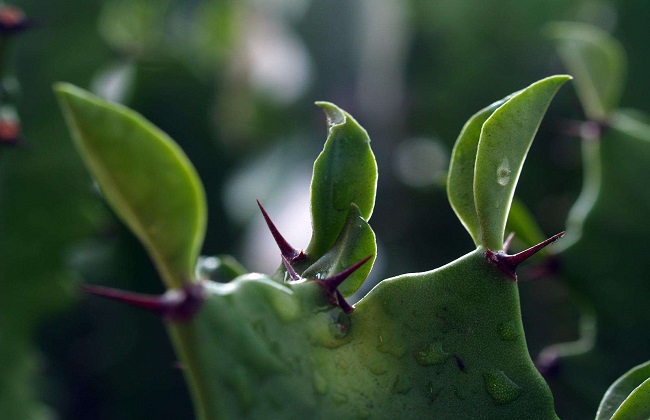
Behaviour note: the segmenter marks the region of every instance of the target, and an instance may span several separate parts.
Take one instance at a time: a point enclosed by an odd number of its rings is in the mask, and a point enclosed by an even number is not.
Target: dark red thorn
[[[280,249],[282,256],[287,259],[290,263],[294,263],[305,259],[306,255],[304,254],[303,250],[298,250],[292,247],[280,233],[259,201],[260,200],[256,200],[268,227],[276,243]]]
[[[503,252],[506,253],[507,253],[510,247],[515,236],[515,232],[514,231],[510,233],[504,242],[503,247]]]
[[[354,307],[351,306],[345,299],[341,293],[337,290],[336,291],[336,299],[338,307],[340,307],[346,314],[350,314],[354,311]]]
[[[326,287],[330,288],[330,290],[335,290],[344,281],[352,274],[364,264],[374,256],[370,255],[360,261],[347,268],[331,277],[320,280],[319,281],[323,283],[326,283]]]
[[[198,311],[204,299],[203,292],[203,286],[200,284],[191,284],[177,290],[171,290],[160,296],[145,295],[101,286],[87,285],[82,286],[84,291],[94,295],[118,301],[156,313],[171,321],[186,321],[192,318],[194,314]]]
[[[514,255],[508,255],[502,251],[493,251],[489,249],[486,250],[485,255],[486,259],[494,264],[503,272],[515,281],[517,280],[516,272],[515,271],[518,266],[547,246],[555,242],[566,233],[563,231],[549,238],[534,246]]]
[[[283,255],[281,257],[286,269],[287,269],[287,272],[292,280],[295,281],[300,281],[301,279],[300,275],[297,273],[287,258]]]
[[[335,306],[339,307],[344,310],[345,313],[351,313],[355,309],[350,305],[347,302],[337,289],[347,278],[364,264],[374,256],[369,254],[369,256],[347,268],[331,277],[323,279],[317,280],[316,281],[324,290],[326,293],[330,302]]]

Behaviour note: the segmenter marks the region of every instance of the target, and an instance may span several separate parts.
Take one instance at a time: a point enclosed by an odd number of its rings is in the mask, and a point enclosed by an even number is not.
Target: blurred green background
[[[71,82],[134,108],[173,137],[190,157],[205,184],[209,208],[209,224],[203,255],[233,254],[251,271],[273,272],[279,257],[254,201],[260,199],[292,245],[306,246],[310,234],[308,197],[311,166],[326,136],[325,118],[313,101],[330,100],[350,112],[369,132],[380,170],[376,208],[371,222],[379,241],[379,256],[365,290],[384,277],[437,267],[471,250],[472,242],[448,205],[443,183],[453,144],[464,122],[480,108],[547,75],[566,72],[544,32],[546,23],[558,20],[586,21],[612,33],[628,51],[628,80],[622,104],[646,111],[650,109],[648,69],[650,64],[649,3],[645,1],[475,0],[458,1],[338,0],[81,0],[49,1],[25,0],[10,3],[23,9],[34,27],[11,38],[2,69],[6,81],[18,80],[20,91],[0,98],[19,112],[24,136],[18,146],[0,148],[0,409],[70,419],[191,418],[191,402],[161,321],[151,314],[81,295],[81,281],[156,294],[164,290],[142,248],[105,206],[76,154],[50,87],[55,80]],[[566,120],[584,119],[574,90],[565,88],[552,105],[530,153],[517,192],[548,236],[564,229],[565,218],[581,187],[580,141],[565,135]],[[560,280],[521,283],[522,309],[532,358],[546,345],[577,338],[577,309]]]

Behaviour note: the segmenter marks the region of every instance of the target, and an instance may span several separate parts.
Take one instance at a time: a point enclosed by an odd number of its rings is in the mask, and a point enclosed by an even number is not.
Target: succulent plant
[[[312,182],[312,239],[305,251],[295,249],[284,240],[260,204],[263,214],[280,249],[280,268],[272,275],[249,273],[221,283],[195,277],[195,268],[206,223],[204,193],[194,169],[178,147],[167,136],[130,109],[104,101],[72,85],[60,84],[55,88],[78,149],[109,204],[147,249],[169,291],[161,296],[148,296],[89,285],[88,291],[157,312],[164,318],[190,385],[199,418],[223,418],[283,416],[411,418],[426,416],[500,418],[556,418],[551,393],[529,357],[521,320],[515,268],[561,233],[519,254],[507,255],[508,241],[504,244],[505,224],[525,157],[548,105],[568,76],[555,76],[541,80],[476,113],[464,127],[454,149],[448,184],[450,202],[478,248],[439,269],[386,279],[352,307],[346,300],[367,277],[376,253],[375,237],[368,223],[374,205],[377,171],[367,132],[348,114],[331,103],[318,103],[326,113],[330,134],[315,164]]]

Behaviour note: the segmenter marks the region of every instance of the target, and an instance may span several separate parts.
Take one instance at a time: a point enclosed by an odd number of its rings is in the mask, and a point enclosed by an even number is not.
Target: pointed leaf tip
[[[366,221],[370,219],[374,207],[377,183],[377,164],[370,146],[370,139],[365,129],[348,113],[331,103],[319,102],[318,105],[325,111],[329,125],[328,136],[323,149],[314,163],[311,185],[311,210],[313,233],[306,251],[310,258],[318,259],[330,249],[341,232],[347,218],[350,205],[353,203],[358,206],[362,216]]]
[[[565,75],[558,75],[546,78],[534,83],[514,95],[492,113],[482,126],[477,149],[473,180],[473,192],[480,232],[479,244],[494,250],[502,249],[503,239],[507,218],[512,202],[516,186],[527,154],[548,107],[559,88],[572,77]]]
[[[627,67],[627,57],[623,46],[610,33],[590,24],[575,22],[552,22],[546,26],[546,34],[554,41],[559,55],[567,69],[576,76],[575,81],[575,86],[577,94],[588,118],[592,120],[603,121],[607,120],[618,107],[622,95],[625,82]]]
[[[195,169],[178,145],[164,133],[139,114],[121,105],[108,102],[82,89],[66,83],[57,83],[54,88],[76,147],[90,173],[99,185],[108,204],[144,245],[168,288],[177,288],[190,283],[205,233],[207,214],[204,190]]]
[[[322,108],[326,115],[328,125],[330,128],[337,125],[341,125],[345,123],[347,119],[346,113],[337,106],[329,102],[319,101],[314,104]]]

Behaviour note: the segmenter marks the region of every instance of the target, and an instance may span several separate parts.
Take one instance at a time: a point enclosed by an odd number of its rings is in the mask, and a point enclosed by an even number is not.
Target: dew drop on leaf
[[[419,349],[414,352],[414,357],[417,363],[422,366],[430,366],[443,363],[450,357],[450,354],[444,351],[441,346],[440,342],[433,342],[435,343],[430,343]]]
[[[502,186],[506,186],[509,182],[511,173],[510,164],[508,158],[504,157],[497,169],[497,183]]]
[[[509,321],[501,323],[497,326],[497,331],[500,338],[504,341],[512,341],[516,340],[519,336],[519,332],[516,323],[513,321]]]
[[[500,405],[506,404],[518,398],[521,393],[521,388],[508,377],[503,371],[496,369],[490,369],[490,370],[483,372],[484,386],[486,391],[491,397],[495,404]]]

